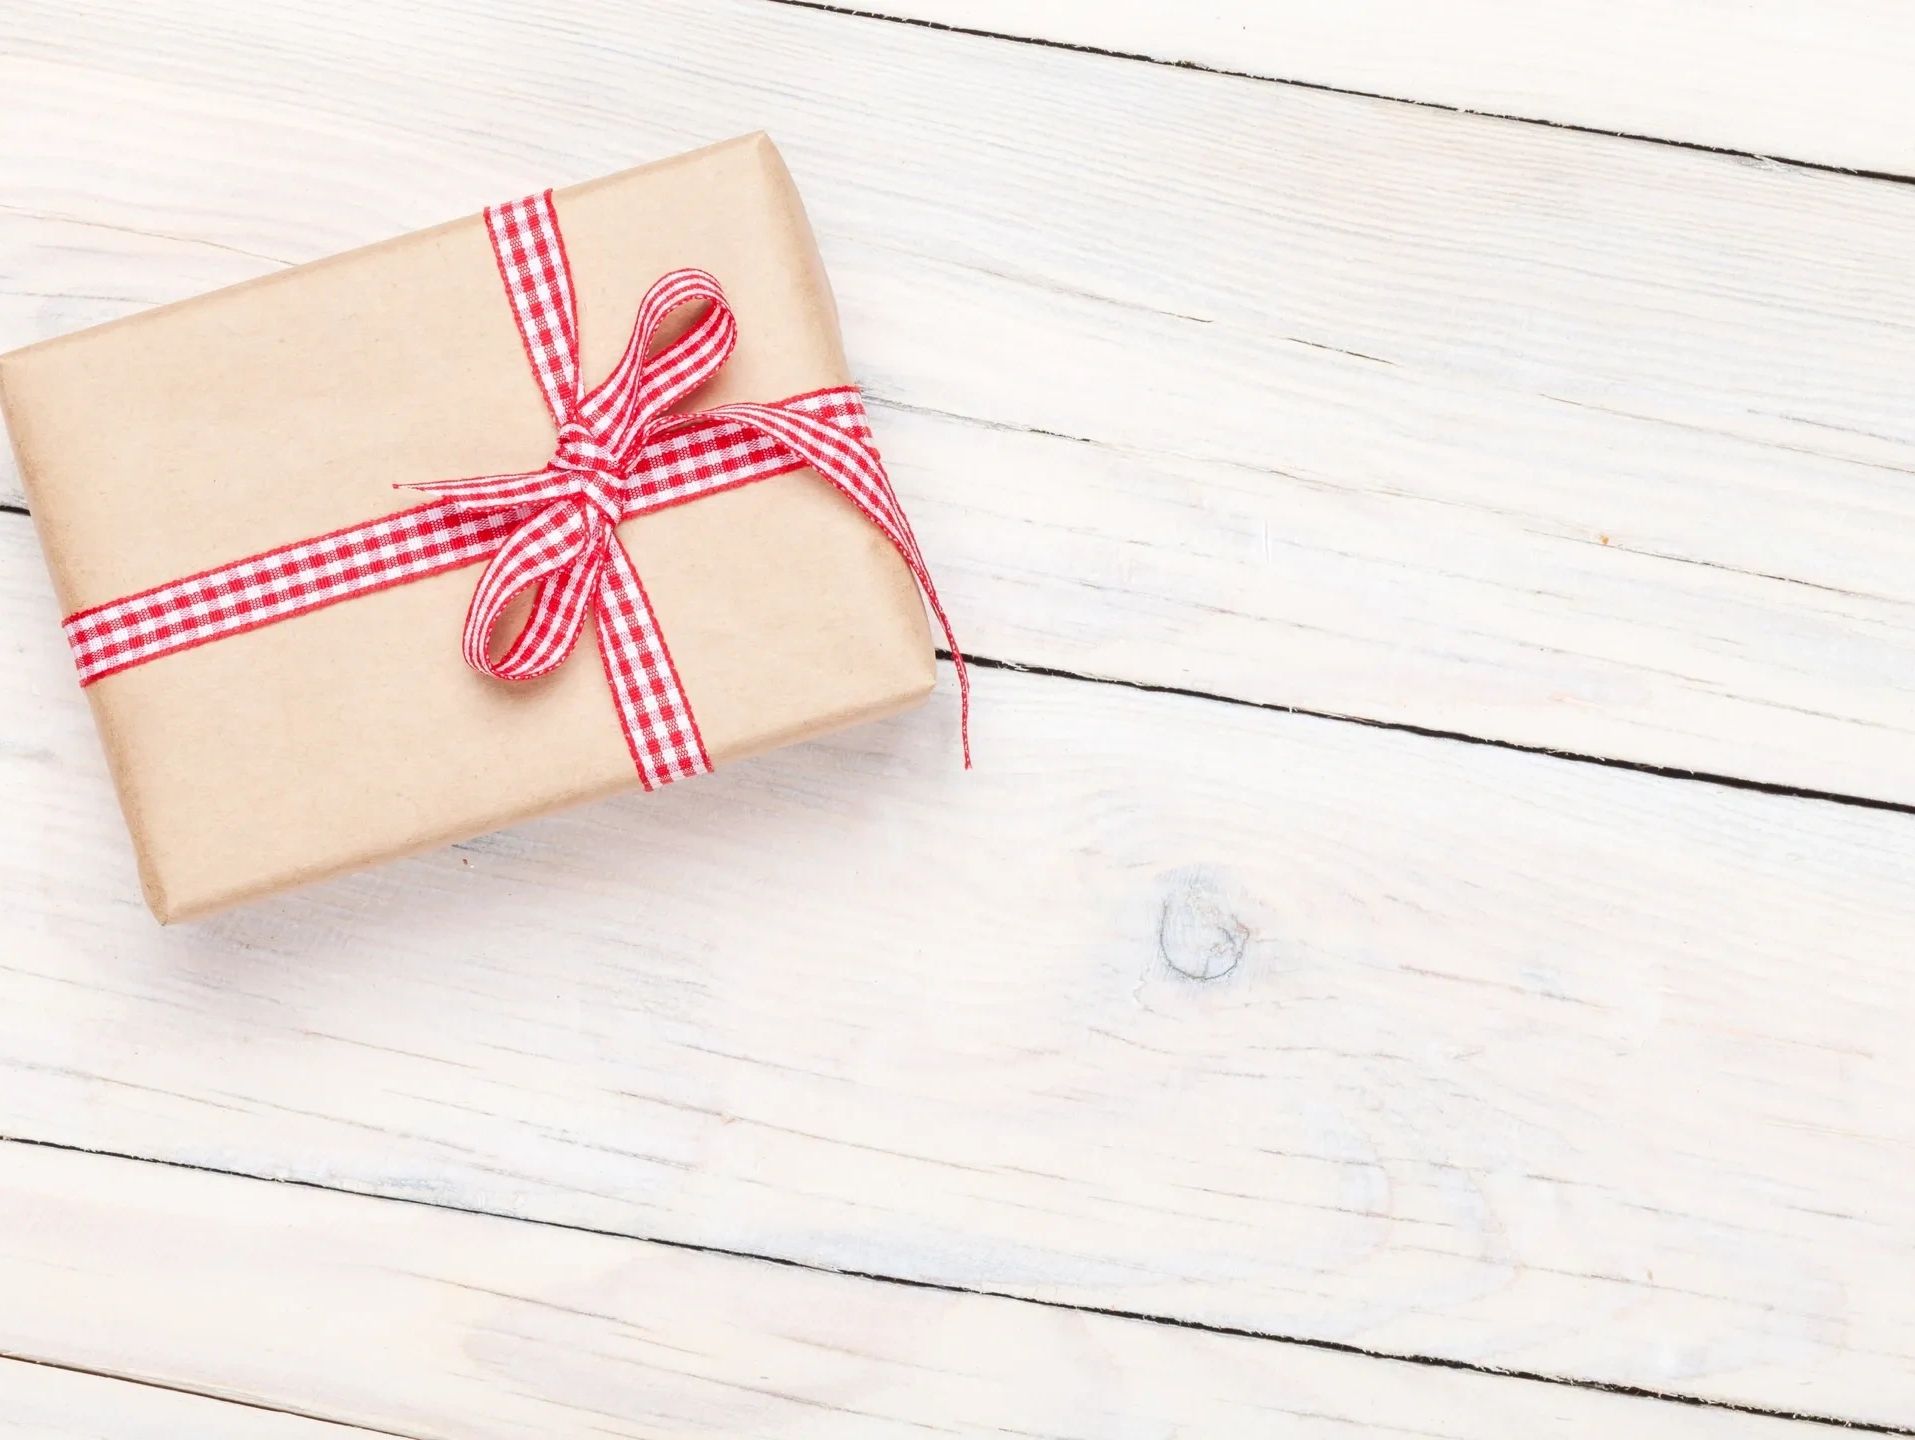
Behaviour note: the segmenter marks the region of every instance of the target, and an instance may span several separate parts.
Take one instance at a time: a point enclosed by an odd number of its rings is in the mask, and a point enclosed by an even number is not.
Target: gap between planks
[[[1339,1341],[1217,1324],[1142,1311],[1082,1304],[878,1272],[835,1267],[781,1255],[617,1231],[592,1226],[509,1214],[407,1195],[392,1194],[27,1137],[0,1135],[0,1146],[17,1145],[45,1151],[97,1157],[463,1215],[469,1215],[727,1259],[760,1263],[790,1270],[940,1294],[971,1297],[1230,1338],[1256,1341],[1361,1358],[1479,1375],[1488,1378],[1559,1387],[1781,1421],[1836,1427],[1860,1434],[1915,1437],[1915,1428],[1720,1400],[1638,1386],[1528,1370],[1488,1366],[1443,1357],[1376,1349]],[[145,1379],[44,1359],[0,1352],[0,1360],[33,1364],[132,1383],[405,1440],[419,1440],[408,1433]]]
[[[954,35],[1040,47],[1118,61],[1149,64],[1212,75],[1458,114],[1788,166],[1799,169],[1902,184],[1915,183],[1915,177],[1900,172],[1811,160],[1773,152],[1737,148],[1666,136],[1452,103],[1230,67],[1036,35],[1028,35],[911,15],[891,13],[829,3],[825,0],[765,0],[769,3],[849,18],[911,26]]]
[[[428,1437],[241,1398],[159,1380],[50,1359],[0,1351],[0,1366],[21,1365],[65,1375],[99,1380],[230,1407],[260,1415],[330,1427],[355,1434],[385,1436],[397,1440],[428,1440]],[[5,1424],[5,1417],[0,1417],[0,1425]]]
[[[1474,745],[1676,780],[1776,796],[1915,815],[1915,804],[1796,786],[1750,778],[1570,751],[1411,723],[1263,701],[1194,688],[1101,675],[995,657],[966,654],[966,664],[977,669],[993,669],[1081,683],[1117,687],[1401,733],[1426,739]],[[30,511],[23,506],[0,501],[0,512],[30,517]],[[949,650],[937,649],[938,658],[950,661]],[[796,3],[800,0],[776,0],[780,3]]]
[[[1426,739],[1474,745],[1648,775],[1652,777],[1713,785],[1742,791],[1915,815],[1915,804],[1787,785],[1780,783],[1576,752],[1404,722],[1256,700],[1193,688],[1101,675],[967,654],[965,659],[968,666],[1175,696],[1406,734]],[[940,659],[950,660],[949,651],[938,649]]]

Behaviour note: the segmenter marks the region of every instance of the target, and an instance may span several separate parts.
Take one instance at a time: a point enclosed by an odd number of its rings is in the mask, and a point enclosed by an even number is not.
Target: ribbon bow
[[[675,269],[656,282],[641,301],[628,345],[609,376],[588,393],[581,383],[575,289],[549,190],[484,212],[495,258],[530,365],[557,428],[553,459],[541,470],[408,485],[434,498],[419,507],[257,554],[68,616],[64,624],[83,685],[178,651],[394,585],[486,559],[466,617],[461,650],[470,666],[499,680],[523,681],[548,673],[569,657],[591,612],[610,691],[640,779],[647,789],[712,767],[642,582],[614,527],[627,518],[807,466],[838,490],[885,536],[910,569],[944,635],[959,679],[965,764],[970,764],[968,673],[921,553],[879,458],[855,387],[834,387],[769,404],[739,403],[688,413],[674,409],[721,370],[737,343],[737,322],[718,282],[703,270]],[[537,586],[527,621],[495,661],[492,638],[514,596]],[[660,327],[674,311],[697,302],[705,307],[679,337],[658,348]]]
[[[520,681],[546,674],[570,656],[589,608],[603,627],[618,612],[613,591],[627,584],[631,563],[613,528],[628,514],[628,496],[642,480],[643,447],[720,413],[667,417],[669,408],[711,379],[728,359],[736,343],[736,320],[717,281],[702,271],[681,269],[661,277],[643,298],[626,351],[612,373],[591,393],[580,395],[576,325],[569,308],[548,318],[519,304],[521,295],[536,302],[537,289],[520,286],[513,295],[535,373],[558,428],[554,458],[540,471],[415,484],[406,487],[451,500],[461,510],[516,512],[526,516],[487,564],[475,588],[464,629],[463,656],[472,667],[499,680]],[[491,659],[491,638],[512,599],[535,584],[539,593],[519,635],[499,659]],[[650,353],[661,323],[672,311],[699,300],[708,305],[693,327],[654,356]],[[551,344],[535,343],[534,334],[549,336]],[[571,300],[569,286],[553,292]]]
[[[462,654],[471,667],[499,680],[522,681],[548,673],[569,657],[590,610],[627,738],[646,788],[711,768],[638,574],[615,531],[619,521],[660,506],[660,494],[681,487],[687,451],[703,459],[748,436],[783,459],[807,464],[854,503],[896,548],[917,580],[945,634],[963,690],[965,760],[968,765],[968,675],[912,532],[862,422],[851,430],[822,417],[814,395],[778,404],[732,404],[686,414],[673,410],[722,370],[737,344],[737,321],[717,279],[699,269],[674,269],[655,282],[641,301],[627,346],[611,373],[589,393],[582,389],[575,298],[561,237],[548,193],[486,211],[489,233],[531,366],[558,431],[553,459],[542,470],[411,485],[465,510],[525,516],[487,564],[475,588],[463,631]],[[524,625],[502,655],[492,659],[494,634],[512,600],[533,585],[538,590]],[[673,312],[701,301],[705,308],[679,337],[655,349],[660,328]],[[705,466],[700,495],[746,478],[735,465]]]

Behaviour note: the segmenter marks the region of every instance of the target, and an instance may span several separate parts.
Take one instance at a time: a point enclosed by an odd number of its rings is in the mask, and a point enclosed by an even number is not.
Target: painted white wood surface
[[[854,363],[876,395],[883,440],[968,644],[986,656],[1915,804],[1915,490],[1909,376],[1915,375],[1915,188],[773,5],[586,4],[562,27],[444,4],[148,7],[30,1],[15,8],[0,84],[34,144],[2,152],[0,344],[29,340],[470,210],[489,200],[765,124],[783,143],[808,194],[842,298]]]
[[[595,1235],[0,1142],[0,1270],[20,1280],[0,1310],[0,1351],[56,1349],[97,1369],[328,1417],[419,1440],[602,1435],[632,1437],[1031,1435],[1053,1440],[1256,1435],[1341,1440],[1353,1433],[1486,1440],[1629,1435],[1640,1440],[1805,1440],[1816,1432],[1788,1422],[1233,1337],[779,1267]],[[0,1360],[0,1437],[101,1434],[61,1424],[70,1384]],[[248,1411],[250,1430],[209,1402],[166,1396],[166,1405],[197,1406],[192,1434],[320,1439],[364,1433]],[[19,1429],[7,1401],[23,1392],[53,1426]],[[185,1305],[181,1298],[211,1294],[220,1304]],[[142,1434],[113,1421],[114,1440]],[[133,1290],[129,1271],[157,1282]]]
[[[355,1440],[364,1430],[104,1376],[60,1369],[53,1366],[0,1359],[0,1436],[7,1440]],[[117,1286],[102,1289],[98,1297],[111,1313],[124,1301],[124,1279]],[[0,1200],[14,1216],[23,1207]],[[0,1166],[0,1187],[6,1184],[5,1168]],[[151,1224],[143,1215],[131,1223]]]
[[[1915,1322],[1904,1284],[1914,1228],[1913,830],[1906,816],[1731,791],[1223,705],[1039,677],[983,676],[979,775],[953,773],[946,707],[654,797],[600,807],[179,932],[149,927],[22,518],[0,516],[0,1133],[949,1284],[1906,1427],[1915,1423]],[[0,79],[12,145],[0,146],[0,346],[23,342],[760,124],[777,134],[810,198],[897,475],[971,644],[996,658],[1914,802],[1909,684],[1915,189],[781,6],[591,3],[542,19],[506,6],[22,4],[9,7]],[[682,1254],[620,1238],[0,1145],[0,1284],[0,1352],[55,1342],[63,1363],[358,1418],[417,1402],[420,1436],[562,1432],[553,1395],[605,1394],[635,1433],[872,1433],[1017,1424],[1062,1433],[1770,1434],[1763,1419]],[[164,1406],[224,1403],[0,1362],[0,1380],[163,1429]],[[490,1298],[380,1271],[393,1254],[431,1255]],[[689,1316],[697,1378],[639,1370]]]
[[[1,1133],[963,1286],[1885,1423],[1915,1415],[1915,1341],[1904,1264],[1915,1229],[1907,1017],[1915,1007],[1915,829],[1904,816],[1744,792],[1206,702],[999,672],[979,675],[979,773],[956,772],[946,728],[922,713],[179,930],[156,931],[136,901],[120,827],[16,524],[1,529],[0,598],[17,716],[0,763],[7,893],[27,897],[0,968]]]
[[[1539,6],[1508,0],[1205,0],[1168,5],[1158,0],[856,0],[842,8],[1060,42],[1371,94],[1867,171],[1915,175],[1915,107],[1908,80],[1915,54],[1915,9],[1892,0],[1680,0],[1554,0]]]

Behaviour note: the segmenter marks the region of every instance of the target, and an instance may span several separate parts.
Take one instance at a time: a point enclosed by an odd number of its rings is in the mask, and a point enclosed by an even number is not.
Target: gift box
[[[650,786],[913,706],[932,689],[935,658],[920,587],[943,618],[851,387],[832,298],[799,197],[773,144],[760,134],[560,191],[0,356],[0,402],[154,915],[172,921],[642,784]]]

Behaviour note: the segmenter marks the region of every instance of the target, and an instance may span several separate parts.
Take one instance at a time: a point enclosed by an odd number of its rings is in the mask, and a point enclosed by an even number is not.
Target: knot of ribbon
[[[485,211],[495,259],[528,360],[556,428],[553,456],[540,470],[404,485],[432,497],[421,506],[233,562],[68,616],[64,626],[84,685],[165,655],[393,585],[484,560],[462,630],[462,656],[475,670],[504,681],[524,681],[549,673],[571,654],[590,615],[610,692],[641,783],[649,789],[712,767],[643,584],[616,531],[624,519],[808,466],[857,508],[903,558],[944,635],[959,681],[964,757],[969,765],[969,676],[920,550],[876,450],[857,389],[842,385],[772,403],[732,403],[692,412],[677,408],[724,366],[737,344],[738,324],[718,280],[700,269],[671,270],[644,294],[623,354],[608,376],[588,391],[582,382],[574,282],[549,191]],[[535,591],[524,624],[495,657],[494,636],[514,598]],[[674,338],[659,344],[668,316],[702,305]]]

